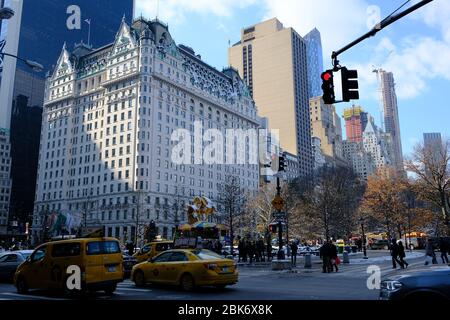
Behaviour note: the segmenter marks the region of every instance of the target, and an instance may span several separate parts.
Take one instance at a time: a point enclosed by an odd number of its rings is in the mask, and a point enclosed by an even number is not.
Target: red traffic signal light
[[[322,87],[323,93],[323,99],[326,105],[327,104],[332,104],[336,102],[335,100],[334,83],[334,79],[333,70],[328,70],[324,72],[323,72],[321,76],[321,77],[323,81]]]
[[[332,77],[333,79],[333,77],[332,73],[328,72],[324,72],[322,75],[322,80],[327,81],[329,81]]]
[[[269,231],[272,233],[277,233],[277,226],[278,228],[277,224],[270,224],[269,227]]]

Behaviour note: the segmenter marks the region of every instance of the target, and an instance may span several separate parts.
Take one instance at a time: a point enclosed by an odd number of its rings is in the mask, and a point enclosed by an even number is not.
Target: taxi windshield
[[[222,257],[215,253],[211,251],[207,250],[197,250],[193,252],[193,254],[202,260],[219,260],[223,259]]]

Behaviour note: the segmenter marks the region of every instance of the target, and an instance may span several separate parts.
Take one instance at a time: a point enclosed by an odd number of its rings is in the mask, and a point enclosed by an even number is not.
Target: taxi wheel
[[[111,285],[104,290],[106,294],[110,296],[114,295],[115,290],[116,292],[117,285],[115,284],[113,285]]]
[[[228,285],[216,285],[215,288],[220,290],[224,290],[227,286]]]
[[[144,274],[140,269],[139,272],[138,270],[134,276],[134,282],[137,287],[144,287],[146,283]]]
[[[28,286],[24,278],[23,277],[19,277],[16,282],[17,292],[20,294],[24,294],[28,293]]]
[[[181,287],[183,290],[188,292],[194,290],[195,286],[194,278],[189,274],[184,274],[181,278],[180,283]]]

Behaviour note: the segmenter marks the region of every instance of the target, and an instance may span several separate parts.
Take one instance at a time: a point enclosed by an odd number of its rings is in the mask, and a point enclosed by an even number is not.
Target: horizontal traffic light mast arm
[[[398,14],[392,16],[385,19],[378,24],[370,31],[341,49],[332,53],[332,58],[335,63],[336,68],[338,64],[337,57],[341,54],[360,43],[365,40],[376,35],[380,31],[390,25],[404,17],[409,14],[415,11],[433,1],[434,0],[422,0],[422,1],[414,5]]]

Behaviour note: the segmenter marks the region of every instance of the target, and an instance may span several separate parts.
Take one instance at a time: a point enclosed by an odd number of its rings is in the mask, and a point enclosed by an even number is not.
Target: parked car
[[[223,246],[221,254],[224,256],[228,256],[231,255],[231,248],[228,244],[227,246]],[[239,253],[238,246],[233,246],[233,255],[234,257],[239,255]]]
[[[32,253],[32,250],[22,250],[20,251],[8,252],[4,252],[0,254],[0,280],[5,281],[12,282],[14,278],[14,275],[19,265],[23,263]]]
[[[298,255],[304,255],[309,254],[317,256],[319,256],[319,251],[320,247],[314,246],[300,246],[298,250]]]
[[[388,250],[389,248],[389,241],[387,240],[376,240],[375,242],[370,245],[370,249],[375,250]]]
[[[401,275],[393,276],[381,282],[380,300],[435,300],[450,300],[450,267],[426,267],[418,270],[402,273]]]
[[[137,259],[135,257],[131,256],[126,253],[123,253],[123,265],[124,279],[128,278],[130,277],[133,266],[138,263]]]

